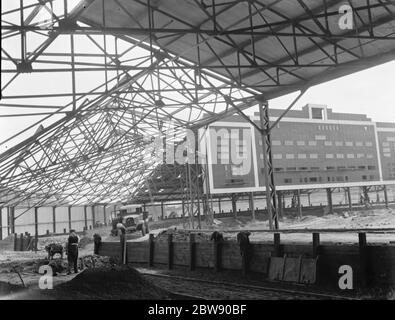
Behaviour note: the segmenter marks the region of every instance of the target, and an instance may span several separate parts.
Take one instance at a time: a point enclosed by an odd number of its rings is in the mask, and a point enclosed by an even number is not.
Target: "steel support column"
[[[278,218],[277,205],[276,192],[274,180],[274,173],[272,161],[272,154],[270,129],[269,109],[267,101],[263,100],[258,100],[259,104],[261,130],[262,145],[263,149],[264,173],[266,191],[267,213],[268,211],[269,223],[270,229],[279,229]]]
[[[9,210],[9,223],[10,233],[13,234],[15,233],[15,207],[10,207]]]
[[[56,208],[54,205],[52,208],[52,216],[53,230],[54,235],[56,232]]]
[[[383,189],[384,193],[384,197],[385,203],[386,208],[389,208],[388,203],[388,194],[386,185],[384,185]]]
[[[329,214],[333,214],[333,207],[332,196],[332,192],[331,188],[326,188],[327,195],[327,199],[329,210]]]
[[[232,206],[232,212],[234,216],[235,220],[237,217],[237,198],[236,194],[232,194],[231,198]]]
[[[4,239],[3,238],[3,230],[2,215],[2,209],[4,208],[0,207],[0,240]]]
[[[352,201],[350,187],[348,187],[347,190],[347,194],[348,202],[349,210],[352,211]]]
[[[298,212],[298,216],[300,220],[302,217],[302,212],[301,197],[301,190],[299,189],[298,188],[297,192]]]
[[[255,209],[254,198],[254,194],[252,191],[249,196],[250,196],[249,199],[251,214],[253,220],[255,220],[256,216],[255,218]]]

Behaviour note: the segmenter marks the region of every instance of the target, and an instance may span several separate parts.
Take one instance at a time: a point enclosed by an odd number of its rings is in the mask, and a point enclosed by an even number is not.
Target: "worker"
[[[120,236],[121,252],[121,258],[123,261],[123,258],[125,246],[126,228],[123,222],[123,218],[120,218],[119,222],[117,223],[116,227]]]
[[[70,232],[68,239],[67,246],[66,246],[68,258],[68,273],[66,274],[71,274],[71,269],[73,266],[74,270],[74,273],[78,273],[78,264],[77,266],[78,258],[78,250],[79,238],[74,229],[71,229]]]

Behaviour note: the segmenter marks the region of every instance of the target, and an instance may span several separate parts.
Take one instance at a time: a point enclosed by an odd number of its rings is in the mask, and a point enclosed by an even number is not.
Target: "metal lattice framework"
[[[0,120],[17,117],[41,120],[30,122],[22,132],[1,139],[1,146],[9,146],[0,156],[0,189],[3,193],[3,205],[12,205],[29,200],[34,207],[45,204],[106,203],[133,199],[162,160],[149,150],[150,137],[161,137],[171,132],[175,142],[184,139],[186,128],[195,130],[236,112],[243,114],[244,110],[281,95],[299,90],[303,92],[310,86],[392,60],[395,54],[395,8],[393,0],[346,1],[352,10],[353,27],[350,31],[339,28],[339,7],[344,1],[332,0],[259,0],[255,1],[195,0],[105,0],[66,1],[62,0],[19,0],[2,11],[2,95]],[[270,126],[268,122],[260,131],[266,138],[268,180],[271,173]],[[269,183],[273,211],[276,220],[275,188]],[[28,89],[29,77],[41,83],[32,83],[32,94]]]

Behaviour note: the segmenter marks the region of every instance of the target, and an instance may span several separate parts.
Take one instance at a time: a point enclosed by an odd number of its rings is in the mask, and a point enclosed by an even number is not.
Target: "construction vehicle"
[[[115,236],[118,234],[117,225],[118,223],[122,223],[126,229],[126,233],[133,233],[137,231],[141,231],[142,237],[149,232],[149,228],[148,224],[149,218],[148,212],[144,211],[141,205],[125,205],[116,210],[112,212],[112,226],[111,235]]]

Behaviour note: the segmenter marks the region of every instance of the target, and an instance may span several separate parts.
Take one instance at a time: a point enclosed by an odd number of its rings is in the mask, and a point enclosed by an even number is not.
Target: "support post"
[[[8,205],[6,208],[6,216],[7,220],[6,218],[7,228],[7,236],[9,236],[11,232],[10,223],[10,208]]]
[[[95,206],[92,206],[92,227],[93,229],[96,223],[95,214]]]
[[[71,214],[71,206],[68,206],[68,223],[69,233],[72,228],[72,226],[71,219],[72,219]]]
[[[52,208],[52,221],[53,233],[56,234],[56,208],[54,205]]]
[[[173,238],[173,234],[169,234],[168,237],[168,268],[170,271],[173,267],[173,253],[174,249]]]
[[[317,257],[319,252],[318,253],[320,242],[320,234],[318,233],[313,233],[312,236],[313,252],[313,257]]]
[[[149,267],[153,267],[154,263],[154,248],[155,244],[154,240],[154,236],[153,234],[149,234],[149,259],[148,263]]]
[[[195,239],[195,235],[194,233],[190,233],[189,237],[190,251],[190,258],[189,263],[190,269],[191,271],[195,270],[196,258],[195,259],[196,246]]]
[[[280,233],[274,233],[274,256],[276,257],[280,257],[281,255],[280,238]]]
[[[3,217],[2,213],[3,207],[0,207],[0,240],[3,240],[3,230],[2,215]]]
[[[217,272],[221,271],[222,267],[221,260],[222,262],[222,242],[223,241],[214,239],[213,245],[214,253],[214,271]]]
[[[329,214],[333,214],[333,207],[332,196],[332,192],[331,188],[326,188],[327,195],[327,199],[329,210]]]
[[[85,230],[88,230],[88,226],[87,215],[87,206],[84,206],[84,222]]]
[[[388,210],[389,207],[388,202],[388,194],[386,185],[384,185],[384,190],[383,188],[384,194],[385,206]]]
[[[300,220],[302,217],[302,212],[301,197],[301,191],[299,188],[297,191],[298,208],[298,214]]]
[[[107,218],[106,209],[106,205],[104,205],[103,208],[103,218],[104,222],[103,220],[105,226],[107,226]]]
[[[366,288],[367,284],[367,259],[366,248],[367,244],[366,233],[358,233],[359,241],[359,245],[360,265],[360,273],[361,275],[360,280],[361,286],[362,288]]]
[[[38,242],[38,207],[35,207],[34,210],[35,232],[35,241],[34,248],[35,252],[37,252]]]
[[[10,207],[10,212],[9,210],[10,216],[9,222],[10,224],[10,232],[13,234],[15,234],[15,207]]]
[[[218,199],[218,203],[219,213],[222,213],[221,203],[221,199],[219,197]]]
[[[283,212],[282,197],[282,193],[281,191],[277,191],[278,203],[278,212],[279,218],[282,218],[283,216]]]
[[[161,205],[161,218],[163,221],[164,217],[164,204],[162,200]]]
[[[24,235],[22,232],[20,235],[20,244],[19,251],[24,251]]]
[[[348,187],[347,190],[348,206],[350,211],[352,211],[352,201],[350,187]]]
[[[254,198],[254,194],[252,191],[250,194],[250,207],[252,219],[255,220],[256,216],[255,218],[255,209]]]
[[[272,154],[271,141],[270,128],[269,109],[267,101],[262,99],[257,99],[259,103],[260,117],[261,130],[261,134],[263,150],[263,161],[264,176],[266,191],[267,213],[268,211],[269,223],[270,229],[279,229],[278,221],[276,192],[275,188],[274,177],[274,172],[272,162]]]
[[[235,220],[237,217],[237,201],[235,193],[234,195],[233,193],[231,197],[232,207],[232,212],[234,216]]]

